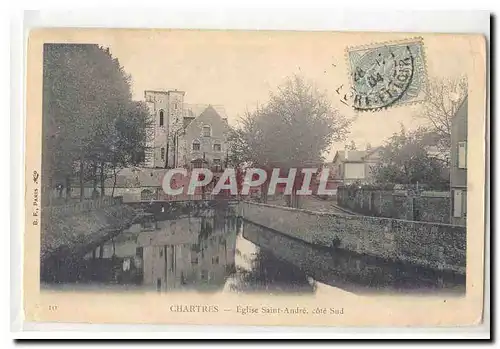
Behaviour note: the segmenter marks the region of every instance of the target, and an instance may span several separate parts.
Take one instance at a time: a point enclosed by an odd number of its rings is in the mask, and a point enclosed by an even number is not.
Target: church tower
[[[168,93],[164,91],[157,91],[147,90],[145,93],[145,100],[149,110],[153,123],[153,137],[148,146],[149,150],[146,156],[146,167],[157,168],[164,168],[166,164],[167,150],[168,122]]]
[[[146,156],[146,167],[157,168],[173,168],[177,162],[176,157],[178,157],[178,140],[182,135],[184,110],[183,108],[185,91],[170,90],[166,91],[156,90],[146,90],[144,95],[153,123],[153,138],[150,142],[149,146],[149,150]]]
[[[167,144],[168,152],[167,156],[168,162],[168,167],[175,168],[179,162],[180,149],[179,144],[182,137],[184,113],[184,99],[185,91],[171,90],[167,92],[168,100],[169,115],[168,128],[168,139]]]

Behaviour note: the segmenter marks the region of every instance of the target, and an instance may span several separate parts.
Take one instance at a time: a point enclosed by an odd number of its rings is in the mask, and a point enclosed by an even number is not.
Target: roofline
[[[207,111],[207,109],[211,109],[218,115],[220,119],[224,121],[225,119],[227,122],[227,117],[225,118],[215,109],[213,105],[209,104],[203,109],[203,110],[200,114],[194,117],[188,117],[193,119],[184,127],[183,127],[185,131],[190,125],[191,125],[193,121],[197,119]],[[185,116],[184,118],[186,118]]]
[[[461,109],[465,102],[468,98],[468,91],[464,96],[458,108],[457,107],[457,112]]]
[[[332,161],[332,163],[335,162],[336,158],[337,159],[339,152],[338,150],[337,150]]]
[[[382,146],[378,146],[373,148],[362,157],[363,159],[367,157],[372,154],[378,150],[382,148]]]
[[[170,94],[172,92],[179,93],[183,93],[181,94],[185,95],[185,91],[175,90],[145,90],[144,93],[145,95],[148,92],[160,93],[165,94]]]

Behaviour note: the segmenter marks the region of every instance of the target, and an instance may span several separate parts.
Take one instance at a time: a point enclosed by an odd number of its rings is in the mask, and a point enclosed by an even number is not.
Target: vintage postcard
[[[29,34],[27,57],[26,180],[23,290],[25,321],[75,323],[330,326],[459,326],[481,324],[483,315],[485,222],[485,141],[487,113],[486,39],[481,35],[416,33],[117,29],[34,29]]]

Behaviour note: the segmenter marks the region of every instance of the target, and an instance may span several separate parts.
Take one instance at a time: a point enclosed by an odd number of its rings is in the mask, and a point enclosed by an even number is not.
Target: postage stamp
[[[421,102],[425,100],[425,86],[426,80],[425,61],[423,43],[421,37],[404,41],[351,48],[348,48],[347,52],[350,71],[350,78],[353,92],[352,101],[353,108],[360,111],[374,110],[411,103]]]

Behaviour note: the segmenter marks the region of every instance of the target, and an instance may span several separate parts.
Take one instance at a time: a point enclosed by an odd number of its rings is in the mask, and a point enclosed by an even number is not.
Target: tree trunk
[[[97,197],[97,188],[98,184],[97,173],[97,163],[94,161],[92,164],[92,176],[93,186],[92,195],[92,199],[96,199]]]
[[[269,186],[267,182],[267,181],[262,185],[261,190],[261,195],[262,201],[263,203],[267,203],[268,187]]]
[[[83,201],[84,199],[84,166],[83,157],[81,157],[80,160],[80,171],[79,176],[80,194],[80,201]]]
[[[114,180],[112,190],[111,197],[115,196],[114,195],[115,188],[117,180],[117,175],[116,168],[113,168],[113,176]]]
[[[101,162],[100,167],[100,178],[101,196],[104,197],[105,195],[105,172],[104,174],[105,167],[105,163],[103,162]]]
[[[71,178],[68,174],[66,177],[65,183],[66,181],[66,201],[70,200],[71,196]]]

